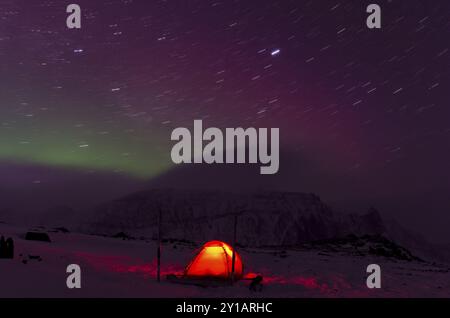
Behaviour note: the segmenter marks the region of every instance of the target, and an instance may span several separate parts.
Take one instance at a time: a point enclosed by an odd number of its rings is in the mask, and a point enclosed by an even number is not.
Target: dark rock
[[[50,243],[51,242],[50,238],[48,234],[43,232],[27,232],[25,236],[25,240],[35,241],[46,242]]]
[[[0,241],[0,259],[13,259],[14,257],[14,242],[12,238],[5,239],[3,236],[1,236]]]
[[[129,240],[133,238],[131,237],[127,234],[123,232],[120,232],[116,234],[111,237],[116,238],[124,240]]]
[[[58,232],[65,233],[70,233],[70,232],[67,228],[63,227],[58,227],[54,229]]]

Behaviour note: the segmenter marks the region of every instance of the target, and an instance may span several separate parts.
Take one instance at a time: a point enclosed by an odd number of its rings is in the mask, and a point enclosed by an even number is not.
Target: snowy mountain
[[[81,230],[90,233],[112,235],[122,232],[131,237],[156,239],[158,231],[158,217],[161,213],[162,239],[200,242],[215,239],[233,242],[235,215],[237,219],[237,244],[249,247],[280,246],[295,246],[304,243],[345,237],[349,235],[362,236],[382,236],[413,251],[414,255],[423,258],[443,260],[450,259],[446,252],[435,245],[427,242],[423,237],[402,227],[397,222],[383,219],[378,211],[372,208],[361,214],[349,214],[337,212],[314,194],[287,192],[259,192],[239,193],[208,190],[178,190],[157,189],[135,193],[97,207],[91,219],[85,221]]]
[[[161,211],[163,236],[167,238],[200,241],[215,238],[231,239],[234,226],[234,216],[237,215],[237,240],[239,244],[247,246],[261,246],[294,245],[305,242],[343,236],[350,234],[361,235],[376,235],[385,233],[385,227],[379,214],[374,209],[363,215],[344,215],[336,213],[313,194],[281,192],[264,192],[241,194],[215,191],[151,190],[136,193],[103,205],[97,208],[94,219],[86,225],[89,231],[98,233],[111,234],[122,232],[149,237],[156,237],[159,211]]]

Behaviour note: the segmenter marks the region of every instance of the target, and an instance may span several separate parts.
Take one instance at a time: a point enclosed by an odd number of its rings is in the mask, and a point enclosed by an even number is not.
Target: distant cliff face
[[[375,209],[364,215],[343,215],[335,213],[314,194],[278,192],[267,192],[244,194],[236,194],[227,192],[209,191],[152,190],[133,194],[101,206],[96,211],[94,219],[87,224],[87,231],[106,234],[115,234],[119,232],[125,232],[133,236],[156,237],[159,211],[162,216],[162,232],[164,238],[188,240],[200,242],[213,239],[232,241],[233,237],[235,216],[237,216],[237,243],[247,246],[267,246],[294,245],[306,242],[344,236],[349,234],[362,235],[376,235],[385,233],[384,223]]]

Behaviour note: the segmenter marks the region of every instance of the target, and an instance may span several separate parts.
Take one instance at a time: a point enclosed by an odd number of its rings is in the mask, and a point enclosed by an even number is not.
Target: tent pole
[[[235,280],[235,257],[236,259],[235,253],[237,234],[237,221],[238,217],[236,214],[234,217],[234,230],[232,248],[232,264],[231,279],[231,283],[234,284]]]
[[[160,277],[161,271],[160,267],[161,267],[161,224],[162,213],[161,212],[161,208],[159,208],[158,215],[158,234],[157,253],[157,281],[159,282],[161,281]]]

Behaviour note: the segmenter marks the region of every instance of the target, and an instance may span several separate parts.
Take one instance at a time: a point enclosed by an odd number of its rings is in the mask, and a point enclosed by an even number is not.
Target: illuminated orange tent
[[[210,241],[203,246],[185,270],[185,276],[193,278],[214,278],[227,279],[231,278],[232,270],[233,249],[226,243],[219,241]],[[243,270],[243,266],[241,258],[235,250],[235,264],[234,277],[238,279],[242,278]]]

